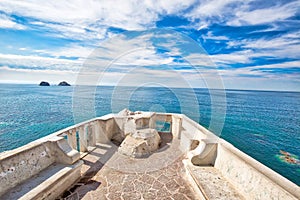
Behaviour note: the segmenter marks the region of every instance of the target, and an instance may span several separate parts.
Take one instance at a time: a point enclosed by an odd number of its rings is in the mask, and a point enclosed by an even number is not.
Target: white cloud
[[[273,2],[273,6],[271,6],[264,8],[252,7],[258,3],[254,0],[226,0],[228,1],[220,0],[204,0],[199,3],[191,12],[185,14],[185,16],[192,20],[196,22],[195,27],[198,29],[205,28],[214,23],[224,23],[230,26],[256,25],[265,24],[269,25],[275,22],[285,20],[295,15],[299,10],[300,1],[296,1],[285,3],[286,2],[280,3]]]
[[[20,24],[19,24],[12,19],[12,18],[7,16],[3,14],[0,14],[0,28],[13,29],[21,30],[26,29],[26,27]]]
[[[219,40],[229,40],[229,38],[223,35],[219,36],[217,36],[213,35],[212,31],[209,31],[206,36],[205,34],[203,37],[203,39]]]
[[[33,50],[33,52],[41,55],[47,55],[53,57],[59,58],[60,57],[71,57],[80,58],[77,60],[82,60],[86,58],[92,53],[95,48],[87,46],[83,46],[78,44],[73,44],[75,43],[62,47],[59,47],[55,49],[43,49]]]
[[[114,62],[114,64],[119,65],[126,65],[145,66],[155,66],[172,64],[173,62],[173,58],[171,57],[163,57],[156,53],[155,49],[143,49],[135,51],[134,51],[124,55]]]
[[[215,67],[215,66],[212,59],[211,60],[211,56],[209,56],[206,54],[194,53],[184,57],[184,59],[190,63],[191,64],[195,65],[195,67],[199,66],[200,67]]]
[[[179,0],[173,1],[136,1],[138,0],[126,1],[121,0],[113,1],[75,0],[77,1],[67,0],[63,2],[59,1],[47,1],[42,3],[36,0],[23,1],[19,0],[12,1],[8,0],[2,0],[0,3],[0,10],[1,10],[8,14],[14,14],[25,17],[29,17],[33,26],[50,29],[50,34],[54,34],[61,37],[80,39],[84,40],[91,39],[104,39],[107,35],[107,27],[115,27],[127,30],[143,30],[154,27],[161,14],[176,14],[182,10],[192,5],[194,0],[185,1],[183,2]]]
[[[299,9],[300,4],[299,0],[294,2],[288,3],[284,5],[276,5],[271,7],[259,9],[251,10],[249,8],[245,10],[240,10],[235,13],[235,17],[230,21],[226,24],[235,26],[248,25],[254,25],[272,23],[272,22],[284,20],[290,17],[294,16]]]
[[[185,16],[193,21],[201,20],[199,21],[201,22],[196,22],[196,28],[199,29],[207,28],[210,24],[217,22],[217,23],[225,21],[232,16],[235,11],[235,7],[232,7],[232,5],[237,6],[238,4],[241,9],[242,5],[247,3],[247,1],[237,0],[226,0],[228,1],[220,0],[204,0],[197,4],[194,9],[190,12],[185,14]]]
[[[229,41],[228,43],[228,47],[240,47],[244,49],[248,49],[247,53],[243,55],[245,55],[250,59],[256,57],[263,57],[286,58],[294,58],[298,59],[299,57],[299,50],[300,48],[299,37],[300,39],[298,31],[293,33],[290,33],[282,35],[278,37],[271,38],[249,39],[245,39],[238,41]],[[236,53],[232,53],[235,54],[240,53],[238,52]]]
[[[165,1],[153,0],[140,1],[136,0],[124,1],[123,0],[109,1],[79,0],[67,0],[63,2],[59,1],[48,1],[41,3],[36,0],[23,1],[19,0],[12,1],[8,0],[2,0],[0,3],[0,10],[10,15],[14,14],[19,16],[28,18],[28,28],[33,29],[44,30],[44,34],[53,36],[86,41],[95,41],[98,43],[107,37],[111,37],[112,33],[108,31],[108,27],[114,27],[126,30],[146,30],[150,28],[154,28],[157,21],[164,15],[177,15],[182,16],[185,9],[195,4],[197,0],[183,0]]]
[[[77,72],[58,70],[39,70],[25,69],[21,69],[11,68],[7,66],[0,66],[0,83],[23,83],[34,84],[38,84],[42,81],[47,81],[51,83],[49,84],[57,84],[63,80],[68,82],[69,83],[74,84],[76,78]]]
[[[256,69],[278,69],[295,68],[299,68],[300,70],[300,61],[289,61],[291,62],[286,62],[273,64],[263,65],[251,67],[248,67],[248,68],[253,70]],[[300,76],[300,72],[299,70],[299,74]]]
[[[232,77],[236,78],[242,76],[246,77],[253,76],[264,78],[280,79],[284,79],[289,78],[291,82],[293,80],[298,80],[300,77],[300,72],[298,73],[292,73],[287,71],[287,69],[292,68],[299,68],[300,70],[300,61],[290,61],[292,62],[287,62],[272,64],[264,65],[250,66],[241,68],[237,68],[225,69],[219,70],[223,77]],[[281,74],[273,73],[277,71],[281,69]]]
[[[23,51],[26,51],[28,49],[26,47],[22,47],[17,50]]]
[[[250,61],[252,53],[252,51],[250,50],[244,50],[246,51],[241,51],[228,54],[221,54],[211,55],[212,60],[218,64],[229,64],[244,63],[248,63],[252,62]]]
[[[144,6],[160,14],[168,14],[166,15],[177,14],[181,12],[181,11],[191,6],[192,5],[197,4],[196,0],[184,0],[186,1],[178,0],[169,1],[153,0],[146,0]]]
[[[283,35],[283,37],[274,38],[272,39],[268,38],[264,38],[255,40],[245,40],[240,43],[242,43],[242,47],[246,48],[265,49],[283,48],[286,47],[299,43],[299,41],[294,39],[286,39]]]
[[[21,55],[5,54],[0,54],[0,63],[1,65],[14,66],[21,67],[34,70],[44,69],[45,70],[51,70],[72,71],[78,71],[81,66],[82,62],[75,60],[61,59],[45,57],[37,56],[25,56]]]
[[[207,0],[205,1],[201,1],[199,5],[190,13],[187,14],[187,16],[189,16],[194,19],[198,18],[207,17],[213,17],[218,16],[216,17],[221,17],[227,13],[224,12],[229,5],[233,3],[237,3],[240,1],[232,0],[226,0],[228,1],[220,0]]]

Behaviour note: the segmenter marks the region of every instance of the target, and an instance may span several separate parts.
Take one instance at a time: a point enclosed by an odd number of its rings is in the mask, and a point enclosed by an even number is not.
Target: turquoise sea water
[[[292,92],[250,91],[226,90],[226,113],[225,124],[221,136],[241,150],[289,179],[300,186],[300,163],[294,164],[284,162],[284,156],[279,152],[282,150],[292,154],[296,159],[300,157],[300,93]],[[61,87],[57,86],[43,87],[31,85],[0,84],[0,103],[1,107],[0,114],[0,152],[16,148],[34,140],[66,127],[74,124],[73,109],[73,91],[74,87]],[[137,110],[180,113],[184,111],[186,115],[193,119],[197,118],[195,110],[189,109],[189,103],[181,106],[178,96],[184,96],[187,100],[192,99],[192,95],[185,89],[151,88],[136,88],[130,96],[128,103],[122,94],[117,94],[112,98],[114,87],[103,87],[96,88],[95,103],[95,116],[101,116],[112,112],[112,101],[114,107],[121,109],[127,107],[131,110]],[[199,105],[200,118],[199,123],[208,128],[211,118],[211,98],[207,89],[194,89]],[[85,110],[84,106],[75,109],[82,109],[81,121],[93,117]],[[124,87],[121,91],[125,93],[132,90],[128,87]],[[190,105],[196,102],[191,100]]]

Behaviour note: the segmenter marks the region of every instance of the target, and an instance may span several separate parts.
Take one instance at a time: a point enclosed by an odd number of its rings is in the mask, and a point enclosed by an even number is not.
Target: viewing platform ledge
[[[0,199],[123,199],[250,199],[278,199],[293,200],[300,199],[300,187],[256,160],[244,153],[183,114],[146,112],[132,112],[126,109],[117,114],[110,114],[92,119],[66,128],[13,150],[0,153]],[[135,133],[147,133],[143,137],[149,136],[146,131],[155,129],[159,135],[159,146],[157,150],[150,149],[150,143],[144,138],[144,144],[138,136],[134,142],[129,136],[133,137]],[[120,151],[120,147],[126,145],[125,139],[132,142],[128,148],[129,154]]]

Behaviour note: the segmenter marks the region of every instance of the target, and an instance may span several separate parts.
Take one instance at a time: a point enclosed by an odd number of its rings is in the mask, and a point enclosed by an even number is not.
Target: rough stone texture
[[[73,199],[102,200],[126,200],[139,199],[150,200],[163,200],[186,199],[194,200],[201,199],[195,193],[189,183],[185,178],[186,173],[182,161],[184,155],[179,148],[180,141],[173,137],[171,133],[159,133],[160,137],[162,141],[159,149],[146,158],[132,158],[119,153],[117,147],[113,143],[107,144],[97,144],[96,149],[83,158],[84,162],[82,169],[83,178],[61,198],[69,200]]]
[[[182,200],[194,200],[198,199],[188,183],[183,179],[184,171],[183,165],[181,161],[183,158],[180,158],[170,166],[161,169],[157,171],[140,173],[128,173],[113,169],[106,165],[104,165],[100,162],[96,162],[93,166],[98,166],[93,173],[95,175],[86,177],[86,179],[90,179],[85,183],[80,185],[68,196],[64,198],[67,200],[75,199],[94,200],[98,199],[101,200],[138,200],[142,199],[147,200],[175,199]]]
[[[120,112],[119,112],[117,116],[120,117],[125,117],[126,119],[124,123],[123,130],[124,134],[126,135],[134,132],[139,129],[150,128],[155,128],[155,123],[156,113],[152,112],[139,112],[141,111],[134,112],[127,110],[129,109],[125,109]]]
[[[24,199],[52,199],[56,197],[78,180],[80,176],[80,169],[83,162],[79,160],[80,156],[78,152],[71,149],[62,137],[54,137],[49,141],[39,140],[14,150],[1,154],[0,155],[0,199],[18,199],[21,197]],[[51,185],[55,183],[55,186]]]
[[[157,150],[161,141],[160,137],[158,133],[155,129],[142,129],[136,131],[132,134],[128,134],[124,140],[121,144],[119,148],[119,152],[125,155],[132,157],[144,157]]]
[[[289,181],[285,179],[281,176],[252,158],[241,152],[228,143],[224,142],[218,146],[218,154],[221,155],[217,157],[215,166],[214,167],[220,171],[224,177],[232,183],[235,187],[239,191],[248,199],[277,199],[294,200],[299,199],[300,195],[300,190],[299,186],[295,185],[291,185]],[[282,188],[290,184],[289,189],[294,192],[292,194]],[[280,183],[283,187],[279,186]]]
[[[214,200],[225,200],[229,199],[232,200],[236,200],[245,199],[242,195],[238,193],[234,186],[229,183],[216,168],[212,167],[203,167],[190,165],[188,168],[190,172],[190,173],[196,182],[200,189],[205,195],[207,199]]]

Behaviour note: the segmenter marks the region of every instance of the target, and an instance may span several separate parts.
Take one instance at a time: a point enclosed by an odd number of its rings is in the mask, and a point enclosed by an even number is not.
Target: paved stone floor
[[[175,139],[173,142],[167,142],[161,150],[147,158],[141,159],[135,159],[119,154],[115,145],[103,145],[98,144],[95,150],[83,158],[85,164],[82,169],[84,176],[75,186],[65,193],[62,199],[73,200],[79,199],[92,200],[106,200],[133,200],[137,199],[152,200],[173,200],[192,200],[197,199],[194,192],[189,184],[184,178],[185,174],[182,160],[184,155],[178,148],[179,145]]]

